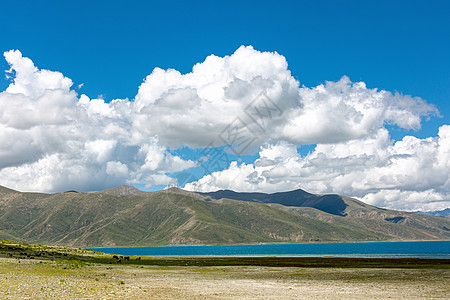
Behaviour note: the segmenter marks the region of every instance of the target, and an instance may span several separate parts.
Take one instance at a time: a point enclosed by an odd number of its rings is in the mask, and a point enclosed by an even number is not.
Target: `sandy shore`
[[[84,263],[67,261],[54,261],[30,259],[0,258],[0,299],[74,299],[78,298],[113,299],[119,298],[138,299],[298,299],[446,299],[450,293],[450,269],[444,269],[320,268],[277,267],[233,266],[228,267],[164,266],[150,266]]]

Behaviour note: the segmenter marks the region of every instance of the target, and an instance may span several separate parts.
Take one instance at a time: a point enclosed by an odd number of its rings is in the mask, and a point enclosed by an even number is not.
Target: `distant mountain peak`
[[[273,193],[249,192],[241,193],[228,190],[220,190],[215,192],[203,193],[198,194],[218,200],[219,199],[229,199],[252,202],[264,203],[266,204],[271,203],[275,203],[287,206],[308,207],[312,207],[334,215],[345,216],[345,210],[348,205],[344,201],[341,196],[332,194],[326,195],[315,195],[307,192],[301,189],[290,191]]]
[[[442,210],[436,211],[427,211],[425,212],[417,211],[417,213],[430,215],[444,217],[450,217],[450,208],[447,208]]]
[[[121,185],[121,186],[116,187],[97,192],[96,193],[100,194],[104,194],[116,196],[128,196],[132,195],[137,196],[146,196],[147,192],[142,191],[133,187],[125,185]]]

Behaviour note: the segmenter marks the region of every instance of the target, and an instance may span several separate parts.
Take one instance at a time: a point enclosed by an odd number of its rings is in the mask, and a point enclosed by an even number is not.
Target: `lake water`
[[[178,246],[156,247],[127,247],[105,248],[90,248],[88,249],[112,254],[146,256],[279,256],[332,257],[359,257],[390,258],[430,258],[434,259],[441,258],[450,259],[450,241],[417,241],[413,242],[386,242],[330,243],[290,244],[273,244],[239,245],[203,246]]]

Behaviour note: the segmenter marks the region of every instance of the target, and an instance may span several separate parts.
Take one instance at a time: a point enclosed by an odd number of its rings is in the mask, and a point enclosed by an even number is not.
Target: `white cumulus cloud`
[[[188,183],[185,188],[196,191],[212,191],[220,189],[231,189],[241,191],[258,191],[273,192],[301,188],[314,193],[336,193],[356,197],[376,206],[410,210],[434,210],[448,208],[450,203],[450,125],[440,127],[438,136],[423,139],[407,136],[397,142],[390,140],[387,129],[381,129],[370,137],[332,144],[318,144],[314,151],[303,157],[298,153],[296,145],[285,142],[264,145],[259,152],[259,158],[251,164],[232,162],[229,168],[207,175],[195,182]]]
[[[407,129],[420,129],[422,117],[439,113],[435,107],[421,99],[369,88],[362,82],[353,83],[345,76],[337,82],[331,82],[312,88],[303,87],[291,76],[286,59],[278,53],[260,52],[250,47],[241,46],[232,56],[219,57],[211,55],[205,61],[194,66],[191,73],[184,74],[172,69],[164,70],[156,68],[145,80],[140,87],[134,103],[136,114],[133,120],[134,128],[139,129],[142,137],[157,134],[163,143],[175,147],[186,146],[205,147],[212,143],[216,146],[227,144],[228,140],[222,136],[231,123],[240,129],[239,138],[249,141],[253,139],[256,147],[267,141],[284,140],[299,144],[329,143],[362,138],[375,132],[386,124],[391,124]],[[263,92],[267,100],[258,101]]]
[[[23,191],[61,191],[75,189],[84,191],[97,190],[120,184],[142,184],[150,188],[156,184],[168,184],[171,178],[166,175],[176,169],[189,168],[195,164],[191,161],[186,161],[168,154],[167,147],[160,145],[157,138],[147,135],[145,145],[135,143],[133,138],[132,117],[132,103],[127,99],[117,99],[107,103],[101,99],[90,99],[85,95],[78,96],[72,88],[72,81],[58,72],[37,69],[31,60],[22,56],[21,51],[7,51],[4,56],[11,67],[10,72],[14,74],[14,81],[0,95],[0,176],[0,184]],[[164,157],[164,164],[160,164],[151,170],[144,167],[146,163],[143,157]]]
[[[249,46],[242,46],[231,55],[222,57],[212,55],[194,66],[189,74],[181,74],[178,70],[156,68],[144,79],[135,97],[108,101],[77,94],[71,79],[58,72],[39,69],[18,50],[5,52],[4,56],[11,68],[7,71],[13,81],[0,95],[0,184],[23,191],[98,190],[120,184],[141,184],[149,188],[174,182],[171,173],[185,171],[195,166],[195,162],[173,154],[171,150],[183,147],[198,148],[229,145],[230,150],[242,154],[257,150],[260,156],[255,162],[247,164],[232,163],[225,170],[213,173],[187,185],[190,189],[211,190],[225,188],[243,191],[276,191],[300,188],[319,193],[330,192],[356,196],[374,204],[394,208],[422,209],[448,206],[449,183],[448,178],[450,134],[447,126],[440,127],[439,136],[426,139],[407,137],[400,141],[391,141],[386,125],[415,130],[420,129],[422,118],[440,114],[434,106],[419,98],[368,88],[364,82],[353,82],[346,77],[311,88],[303,86],[292,76],[285,57],[275,52],[260,52]],[[315,151],[304,157],[298,155],[297,148],[304,144],[317,144]]]

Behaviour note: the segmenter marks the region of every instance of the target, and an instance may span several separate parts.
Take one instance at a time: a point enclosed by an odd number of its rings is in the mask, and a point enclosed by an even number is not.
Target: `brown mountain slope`
[[[120,187],[96,193],[82,193],[70,192],[53,194],[23,193],[0,187],[0,238],[13,239],[28,242],[83,246],[106,246],[119,245],[124,246],[206,244],[220,244],[272,242],[394,240],[421,240],[450,239],[450,232],[442,228],[450,228],[450,221],[444,218],[378,209],[353,199],[341,197],[346,206],[341,215],[328,213],[316,208],[281,205],[277,203],[265,203],[228,199],[212,199],[202,195],[173,188],[168,190],[148,193],[127,187]]]

